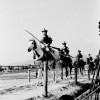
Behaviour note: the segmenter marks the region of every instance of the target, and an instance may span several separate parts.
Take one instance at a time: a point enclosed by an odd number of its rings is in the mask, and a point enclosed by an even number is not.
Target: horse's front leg
[[[61,68],[61,78],[63,81],[63,65]]]
[[[52,72],[53,77],[53,81],[55,81],[55,69],[53,69]]]
[[[61,78],[63,81],[63,63],[60,59],[60,64],[61,74]]]

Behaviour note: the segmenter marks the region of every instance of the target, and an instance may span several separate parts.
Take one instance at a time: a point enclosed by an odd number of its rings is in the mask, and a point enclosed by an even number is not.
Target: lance
[[[31,35],[42,44],[44,45],[44,44],[40,42],[40,40],[36,38],[33,34],[26,30],[25,31],[27,32]],[[55,49],[59,50],[61,49],[53,46],[49,46]],[[70,57],[75,58],[73,57],[69,55]],[[66,56],[65,57],[62,53],[61,56],[62,54],[65,58]]]
[[[83,57],[84,55],[87,59],[87,56],[83,54]],[[78,50],[77,47],[76,49]]]
[[[39,43],[43,44],[44,45],[46,44],[41,43],[42,42],[33,35],[33,34],[26,30],[25,31],[27,32],[31,35],[37,40],[39,41]],[[60,49],[59,48],[51,46],[49,46],[56,49]]]
[[[24,30],[27,32],[31,35],[37,40],[41,43],[39,39],[37,39],[34,35],[29,32],[30,31]]]

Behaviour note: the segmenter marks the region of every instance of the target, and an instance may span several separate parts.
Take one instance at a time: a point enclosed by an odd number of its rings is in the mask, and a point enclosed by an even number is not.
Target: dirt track
[[[78,77],[78,81],[81,83],[77,85],[74,84],[74,79],[69,79],[71,78],[65,79],[65,77],[63,81],[60,79],[58,79],[58,83],[55,83],[51,80],[49,80],[49,84],[48,89],[49,87],[49,94],[48,92],[49,97],[46,99],[45,97],[44,99],[42,95],[43,91],[43,86],[35,86],[36,79],[32,79],[30,84],[29,85],[28,81],[26,77],[27,84],[25,86],[25,84],[23,85],[22,83],[22,86],[18,84],[18,86],[10,86],[10,88],[2,90],[1,92],[0,90],[0,100],[26,100],[24,99],[29,100],[53,100],[57,99],[61,96],[65,94],[68,94],[73,95],[74,93],[74,97],[79,96],[77,95],[79,94],[75,95],[77,92],[77,91],[81,90],[82,85],[83,85],[82,83],[86,84],[87,83],[91,81],[88,81],[87,76],[83,75],[85,76],[80,76]],[[20,81],[18,81],[19,79],[15,81],[18,83],[20,83]],[[11,83],[15,80],[10,81],[12,80],[8,81]],[[20,75],[19,73],[18,77]]]

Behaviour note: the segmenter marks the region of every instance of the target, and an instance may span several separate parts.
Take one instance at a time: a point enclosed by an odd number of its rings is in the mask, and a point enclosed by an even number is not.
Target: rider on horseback
[[[92,62],[93,62],[93,58],[92,58],[91,54],[88,54],[89,58],[88,56],[89,63]]]
[[[94,59],[94,63],[96,67],[98,66],[99,62],[100,58],[99,60],[99,55],[96,55],[96,58]]]
[[[83,56],[80,50],[78,50],[78,55],[77,53],[75,64],[76,62],[77,69],[78,67],[82,76],[83,74],[84,65]]]
[[[72,59],[69,57],[73,57],[69,55],[69,49],[66,45],[66,44],[65,40],[62,44],[63,44],[63,48],[62,48],[58,51],[60,51],[60,59],[63,63],[62,62],[63,66],[64,68],[65,66],[65,72],[66,78],[68,75],[68,65],[70,69],[70,74],[71,76],[72,63]]]
[[[67,55],[65,56],[69,55],[69,49],[66,45],[66,42],[65,41],[62,43],[64,47],[63,46],[62,50],[64,54],[65,55]]]
[[[92,54],[88,54],[89,57],[87,59],[87,64],[89,65],[89,69],[91,72],[92,74],[94,69],[94,64],[93,59],[91,55]]]
[[[78,50],[78,53],[76,57],[76,61],[78,62],[83,59],[83,56],[80,50]]]
[[[52,42],[53,41],[51,37],[49,36],[48,36],[47,32],[49,31],[44,28],[44,30],[42,32],[44,36],[43,37],[40,42],[43,44],[44,44],[43,50],[44,48],[46,50],[48,48],[50,52],[51,50],[50,45]]]

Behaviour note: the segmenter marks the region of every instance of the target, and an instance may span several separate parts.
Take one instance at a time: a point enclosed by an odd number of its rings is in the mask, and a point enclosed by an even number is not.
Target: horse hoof
[[[70,77],[71,79],[73,78],[71,77]]]
[[[58,83],[58,81],[55,81],[55,83]]]
[[[34,85],[39,86],[39,84],[36,84]]]

